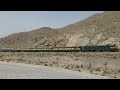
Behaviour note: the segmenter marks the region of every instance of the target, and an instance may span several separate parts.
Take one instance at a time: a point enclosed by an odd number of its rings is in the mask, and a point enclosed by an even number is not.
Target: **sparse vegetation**
[[[59,53],[61,52],[56,53],[52,52],[48,53],[47,52],[41,53],[42,52],[37,53],[29,52],[31,53],[27,52],[26,53],[20,52],[13,53],[5,52],[7,53],[1,52],[0,54],[2,57],[1,59],[0,57],[0,61],[14,62],[21,63],[35,64],[40,65],[55,67],[63,68],[71,70],[74,70],[80,72],[89,72],[93,74],[98,74],[106,76],[117,77],[120,75],[120,63],[119,59],[120,53],[111,53],[107,52],[109,53],[82,53],[80,52],[77,57],[75,57],[76,53],[73,52],[69,53],[65,52],[67,53]],[[111,59],[113,58],[109,59],[111,57],[113,56],[114,56],[118,57],[115,59]],[[109,56],[107,60],[106,57],[104,59],[105,54],[106,55],[108,56],[108,54],[110,55]],[[112,66],[109,66],[110,62],[111,64]],[[69,57],[70,54],[70,56],[72,55],[73,57]],[[114,69],[113,65],[114,67],[115,65],[116,67]],[[116,63],[118,65],[116,66]],[[80,60],[75,60],[78,59]]]

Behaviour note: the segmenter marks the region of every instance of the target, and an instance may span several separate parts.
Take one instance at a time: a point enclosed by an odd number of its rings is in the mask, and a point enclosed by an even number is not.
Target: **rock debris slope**
[[[0,47],[13,48],[41,48],[45,47],[66,46],[72,46],[89,45],[96,45],[113,44],[117,44],[120,48],[120,11],[107,11],[102,13],[93,15],[82,21],[74,23],[62,28],[57,29],[53,29],[49,27],[45,27],[35,30],[28,32],[24,32],[16,33],[0,39]]]

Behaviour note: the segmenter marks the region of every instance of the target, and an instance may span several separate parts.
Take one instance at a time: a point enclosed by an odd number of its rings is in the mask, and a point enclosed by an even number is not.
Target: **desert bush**
[[[106,62],[105,61],[104,66],[108,65],[108,62]]]
[[[116,59],[117,59],[117,56],[114,56],[111,58]]]
[[[82,63],[80,67],[83,68],[83,64]]]
[[[75,68],[76,69],[80,68],[80,66],[78,65],[76,65]]]
[[[100,72],[101,71],[101,67],[98,67],[97,66],[96,71]]]
[[[65,69],[69,69],[69,66],[67,65],[65,65]]]
[[[43,64],[46,66],[48,66],[48,64]]]
[[[90,69],[90,73],[93,73],[93,71],[94,70]]]
[[[120,73],[120,69],[118,69],[117,72]]]
[[[80,59],[76,58],[73,60],[77,61]]]
[[[90,64],[92,63],[89,63],[88,68],[88,70],[90,70],[92,65]]]

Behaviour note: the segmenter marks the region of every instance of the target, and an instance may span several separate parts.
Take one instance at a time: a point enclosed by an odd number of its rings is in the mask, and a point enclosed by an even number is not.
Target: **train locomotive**
[[[84,52],[118,52],[119,51],[118,47],[114,44],[115,45],[112,45],[108,44],[110,45],[105,45],[91,46],[83,46],[81,51]]]

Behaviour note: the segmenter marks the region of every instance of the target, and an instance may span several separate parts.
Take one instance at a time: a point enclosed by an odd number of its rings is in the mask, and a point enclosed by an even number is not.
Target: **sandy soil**
[[[19,63],[33,64],[47,66],[53,67],[57,67],[71,70],[80,72],[84,72],[99,75],[112,77],[110,78],[120,78],[120,52],[115,53],[111,52],[111,53],[106,52],[94,53],[81,53],[83,52],[78,53],[74,52],[68,53],[63,53],[57,52],[59,53],[49,52],[51,53],[43,52],[45,53],[39,52],[35,53],[31,52],[25,52],[27,53],[19,52],[20,53],[16,52],[1,52],[0,55],[0,61],[14,62]]]
[[[69,70],[61,68],[51,67],[38,65],[28,64],[18,63],[8,62],[0,61],[0,78],[3,79],[109,79],[109,77],[105,76],[95,75],[87,73],[80,72],[74,71]]]

